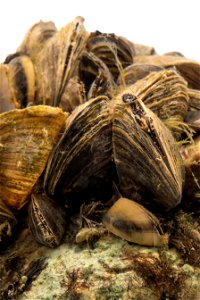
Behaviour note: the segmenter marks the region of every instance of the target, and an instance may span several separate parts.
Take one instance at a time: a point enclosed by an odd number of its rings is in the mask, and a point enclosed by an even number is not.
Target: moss
[[[128,248],[124,253],[124,258],[128,260],[130,265],[131,265],[133,270],[143,279],[147,287],[150,287],[153,292],[161,299],[177,300],[181,299],[182,292],[185,288],[185,282],[188,277],[185,272],[180,269],[178,271],[176,267],[172,267],[166,255],[166,253],[163,249],[159,254],[159,258],[156,257],[150,254],[138,253]]]
[[[109,286],[101,286],[97,291],[96,296],[96,300],[105,300],[103,299],[115,300],[122,299],[122,297],[125,291],[123,287]]]

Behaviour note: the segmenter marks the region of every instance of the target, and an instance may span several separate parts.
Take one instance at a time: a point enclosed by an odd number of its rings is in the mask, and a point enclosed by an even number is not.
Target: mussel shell
[[[60,137],[60,133],[65,124],[67,113],[62,112],[62,110],[58,108],[54,108],[46,106],[33,106],[25,109],[15,110],[5,113],[0,114],[0,180],[0,197],[7,205],[17,209],[19,209],[27,202],[27,197],[31,192],[34,185],[44,169],[49,156],[55,144]]]
[[[65,90],[62,96],[59,107],[61,107],[63,111],[70,112],[72,112],[76,107],[85,102],[86,102],[86,97],[85,86],[83,82],[78,79],[80,78],[76,77],[72,77],[74,78],[71,78],[66,86]]]
[[[188,82],[188,86],[191,88],[196,89],[200,89],[200,82],[199,78],[200,70],[200,64],[197,62],[180,56],[166,55],[160,56],[162,55],[152,55],[148,56],[142,55],[143,56],[139,56],[135,57],[134,62],[137,63],[151,64],[164,67],[167,68],[171,68],[175,67],[184,79]]]
[[[18,53],[17,53],[13,55],[12,56],[11,54],[9,58],[7,58],[6,63],[8,64],[9,70],[10,82],[9,89],[12,90],[14,101],[18,103],[19,107],[24,108],[30,103],[34,103],[35,93],[35,71],[34,66],[30,58],[26,55]]]
[[[184,172],[181,158],[172,135],[159,118],[140,101],[135,99],[135,96],[130,94],[123,94],[114,100],[110,100],[105,97],[99,97],[90,100],[77,108],[67,120],[66,130],[59,142],[52,153],[48,162],[45,175],[44,186],[47,193],[52,197],[60,196],[66,200],[72,193],[77,199],[85,190],[90,191],[90,196],[96,197],[100,191],[106,191],[106,186],[111,185],[113,180],[116,182],[122,195],[130,199],[134,199],[138,201],[143,201],[147,194],[152,203],[146,203],[152,205],[153,202],[167,210],[172,208],[178,204],[181,200],[184,177]],[[136,101],[137,105],[132,105],[131,100]]]
[[[173,117],[179,120],[179,121],[183,121],[184,118],[188,109],[188,101],[189,99],[187,91],[187,85],[184,79],[174,70],[160,70],[162,71],[152,72],[142,79],[137,81],[135,84],[131,85],[126,89],[129,89],[133,95],[140,98],[145,104],[149,108],[160,118],[163,120]],[[128,93],[125,88],[123,92]]]
[[[111,153],[112,155],[111,120],[112,116],[108,106],[108,98],[104,97],[97,97],[77,107],[69,117],[66,123],[66,130],[51,155],[48,162],[45,175],[44,184],[44,189],[50,197],[54,197],[58,195],[64,199],[73,194],[77,195],[77,202],[79,199],[78,195],[82,193],[86,190],[91,197],[97,195],[96,191],[99,190],[99,197],[101,195],[103,185],[106,191],[106,187],[112,180],[112,172]],[[84,201],[81,196],[81,201]]]
[[[184,178],[184,170],[183,163],[173,137],[171,133],[163,123],[151,110],[147,108],[141,100],[135,100],[134,106],[128,104],[123,107],[119,99],[115,105],[115,117],[113,121],[113,133],[112,137],[113,145],[113,154],[119,180],[118,185],[122,195],[130,199],[141,201],[141,195],[143,205],[145,198],[147,207],[152,205],[148,200],[153,201],[167,210],[173,208],[181,201]],[[134,104],[134,95],[125,93],[119,96],[125,101],[128,94],[128,99],[132,98]]]
[[[96,97],[99,95],[103,95],[110,96],[110,95],[115,87],[116,86],[113,77],[105,63],[94,54],[95,53],[89,52],[84,52],[84,53],[81,57],[78,69],[79,76],[82,82],[84,82],[88,100]]]
[[[0,113],[6,112],[14,109],[18,107],[19,107],[19,103],[17,103],[15,98],[13,89],[11,89],[10,76],[10,70],[9,66],[4,64],[0,64],[0,106]]]
[[[118,81],[119,84],[124,84],[129,85],[133,84],[137,81],[145,77],[152,72],[155,72],[163,70],[163,68],[158,66],[151,65],[145,64],[132,64],[124,69],[123,72],[123,79],[122,81],[122,76],[119,76]]]
[[[91,33],[87,43],[87,49],[92,52],[106,64],[115,79],[119,76],[120,70],[124,68],[133,63],[134,52],[134,48],[130,44],[125,38],[117,36],[113,34],[102,33],[98,31]]]
[[[83,25],[83,18],[77,17],[75,20],[64,27],[45,43],[45,46],[40,53],[39,57],[35,63],[37,91],[36,98],[36,103],[49,105],[54,106],[59,106],[60,102],[65,91],[66,86],[70,78],[73,77],[73,73],[77,67],[77,63],[87,41],[88,35]]]
[[[103,222],[107,229],[114,234],[124,239],[141,245],[154,246],[165,246],[168,242],[168,236],[163,234],[160,224],[158,219],[146,209],[142,206],[134,201],[124,198],[119,198],[114,204],[106,213],[103,218]]]
[[[36,61],[38,56],[41,51],[44,47],[46,42],[51,38],[52,38],[57,31],[55,24],[53,22],[49,21],[48,22],[40,21],[32,26],[28,31],[25,36],[24,40],[23,40],[21,45],[18,47],[17,52],[20,52],[26,54],[31,57],[31,58],[35,63]]]
[[[39,243],[49,247],[53,248],[59,245],[64,235],[66,226],[66,215],[63,207],[62,207],[57,203],[53,200],[48,197],[44,194],[39,194],[33,193],[31,196],[31,200],[29,204],[29,216],[28,220],[29,228],[35,238]]]

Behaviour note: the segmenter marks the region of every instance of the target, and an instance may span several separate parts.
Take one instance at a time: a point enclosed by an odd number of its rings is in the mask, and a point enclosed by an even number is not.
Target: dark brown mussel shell
[[[149,205],[155,203],[167,210],[172,208],[178,204],[181,200],[184,177],[184,170],[181,158],[173,137],[171,133],[154,113],[145,106],[141,100],[137,100],[133,94],[128,93],[124,93],[114,100],[109,100],[105,97],[99,97],[92,99],[76,108],[67,121],[66,130],[50,157],[47,165],[44,183],[44,187],[47,193],[51,197],[56,197],[56,194],[65,199],[72,195],[77,199],[84,194],[84,191],[90,192],[90,196],[95,198],[103,193],[115,181],[122,195],[130,199],[134,199],[143,203],[147,195]]]
[[[36,90],[35,83],[36,79],[35,78],[35,69],[32,61],[29,56],[23,54],[17,53],[13,54],[6,58],[5,65],[6,63],[9,69],[9,86],[7,87],[10,91],[10,93],[12,93],[14,100],[17,104],[17,108],[24,108],[28,105],[33,103],[35,98],[35,88]]]
[[[149,109],[145,105],[140,99],[135,99],[134,94],[124,92],[118,98],[127,103],[126,106],[121,104],[121,101],[117,101],[115,107],[115,117],[113,123],[113,154],[119,180],[118,185],[123,196],[137,201],[141,201],[141,205],[146,203],[147,207],[151,206],[153,202],[167,210],[173,208],[181,201],[184,178],[184,170],[183,163],[173,137],[171,133],[159,118]],[[130,105],[131,101],[134,104]]]
[[[105,63],[94,54],[95,53],[89,52],[84,52],[80,60],[79,66],[78,68],[78,72],[80,80],[84,83],[87,97],[88,100],[92,98],[94,98],[100,95],[105,95],[109,97],[112,93],[112,92],[115,87],[115,83],[113,77]]]
[[[29,204],[29,215],[28,222],[30,230],[35,238],[39,243],[49,247],[53,248],[59,245],[64,235],[66,226],[66,215],[64,209],[60,206],[58,202],[56,202],[48,197],[44,194],[33,193],[31,196],[31,200]]]
[[[84,190],[92,197],[97,195],[96,191],[99,191],[99,196],[103,194],[102,187],[106,188],[111,182],[112,166],[111,162],[112,146],[112,141],[111,122],[112,114],[110,114],[107,97],[98,97],[81,105],[74,110],[66,123],[66,130],[54,150],[48,162],[44,182],[44,189],[50,197],[55,197],[58,195],[64,199],[72,195],[76,195],[76,200],[84,201],[82,194]],[[80,194],[82,198],[78,198]]]
[[[87,101],[86,96],[85,86],[83,82],[76,76],[77,77],[72,77],[67,84],[64,92],[61,99],[59,107],[63,109],[62,110],[67,112],[71,112],[79,105]]]
[[[122,37],[117,36],[114,34],[102,33],[98,31],[94,31],[96,32],[91,33],[87,43],[87,49],[92,52],[106,64],[113,76],[116,81],[122,69],[133,63],[134,49],[131,45],[129,41]]]

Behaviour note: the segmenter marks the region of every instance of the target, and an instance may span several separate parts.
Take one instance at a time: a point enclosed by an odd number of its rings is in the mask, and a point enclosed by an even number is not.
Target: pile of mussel
[[[16,222],[17,211],[28,203],[29,227],[37,241],[50,247],[59,245],[67,229],[67,207],[77,207],[92,200],[101,201],[106,204],[118,190],[119,197],[104,215],[103,222],[109,231],[129,241],[143,245],[160,246],[168,244],[168,235],[164,234],[157,218],[153,213],[167,212],[177,206],[184,197],[198,205],[200,200],[200,64],[187,58],[176,52],[158,55],[152,47],[136,44],[122,37],[97,31],[89,34],[85,29],[82,16],[77,18],[58,31],[53,22],[39,22],[30,29],[15,53],[8,56],[0,66],[0,229],[0,244],[11,235]]]

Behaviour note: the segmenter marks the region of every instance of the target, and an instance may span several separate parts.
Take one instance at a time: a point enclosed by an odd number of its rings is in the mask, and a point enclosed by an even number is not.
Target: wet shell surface
[[[46,106],[35,106],[20,110],[14,110],[0,115],[0,187],[0,197],[7,205],[17,209],[21,208],[27,202],[27,197],[31,192],[34,185],[43,171],[49,156],[55,144],[60,137],[61,130],[64,126],[66,120],[67,114],[60,109]]]

